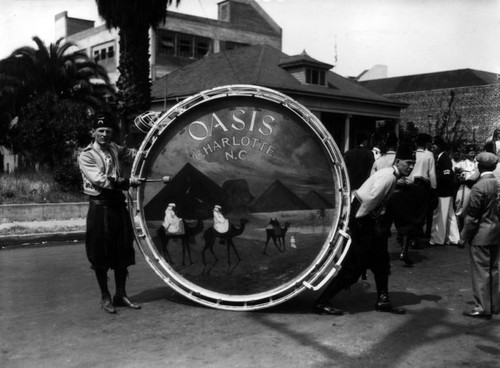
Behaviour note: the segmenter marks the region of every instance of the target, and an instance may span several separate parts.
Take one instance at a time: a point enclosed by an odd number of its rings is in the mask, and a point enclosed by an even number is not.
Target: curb
[[[12,235],[0,236],[0,248],[2,249],[10,246],[28,244],[26,245],[52,241],[60,241],[81,240],[85,239],[85,231],[71,231],[67,232],[41,233],[39,233]]]

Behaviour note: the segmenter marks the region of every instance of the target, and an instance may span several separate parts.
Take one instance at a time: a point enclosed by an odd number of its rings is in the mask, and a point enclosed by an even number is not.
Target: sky
[[[305,49],[308,55],[320,61],[334,65],[333,71],[343,76],[356,76],[375,65],[380,64],[388,66],[388,77],[426,73],[467,68],[476,69],[500,74],[500,0],[257,0],[257,2],[282,29],[283,35],[282,51],[289,55],[301,54]],[[67,10],[69,17],[95,20],[97,25],[102,24],[94,0],[0,0],[0,58],[5,58],[16,48],[27,45],[35,46],[32,36],[38,36],[47,44],[54,42],[54,15]],[[169,10],[216,19],[218,0],[181,0],[179,7],[171,6]]]

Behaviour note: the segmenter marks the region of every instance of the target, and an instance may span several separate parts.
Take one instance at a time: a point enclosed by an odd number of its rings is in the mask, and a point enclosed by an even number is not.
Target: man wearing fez
[[[482,152],[476,156],[477,166],[480,173],[480,179],[472,186],[463,229],[460,235],[459,246],[469,245],[471,264],[472,289],[475,305],[472,310],[463,312],[464,315],[469,317],[490,319],[492,314],[498,314],[500,310],[499,269],[500,211],[498,200],[500,193],[499,183],[493,173],[498,162],[497,155],[489,152]]]
[[[78,158],[78,163],[82,174],[84,194],[89,195],[89,206],[86,225],[86,251],[87,257],[96,275],[101,294],[101,306],[107,313],[116,313],[115,306],[121,306],[140,310],[140,306],[134,303],[127,297],[125,286],[128,273],[127,267],[135,263],[135,255],[133,245],[133,228],[126,206],[124,191],[141,184],[137,178],[125,178],[122,173],[121,160],[133,159],[137,151],[116,145],[112,140],[112,135],[117,127],[115,122],[110,116],[99,116],[93,121],[91,133],[93,140],[81,153]],[[110,268],[114,270],[116,291],[112,301],[108,287],[107,273]]]
[[[414,167],[414,154],[408,145],[401,145],[396,154],[396,158],[393,166],[378,170],[366,180],[358,190],[353,193],[354,197],[351,208],[349,228],[352,239],[351,246],[338,274],[329,284],[318,299],[314,307],[315,312],[321,314],[342,315],[343,311],[329,304],[330,299],[342,290],[356,283],[366,269],[371,269],[374,275],[377,292],[377,300],[375,306],[376,311],[398,314],[405,314],[405,309],[394,307],[389,300],[388,285],[388,279],[390,272],[390,260],[388,250],[388,238],[392,221],[389,214],[385,213],[385,203],[394,191],[398,179],[409,175]]]

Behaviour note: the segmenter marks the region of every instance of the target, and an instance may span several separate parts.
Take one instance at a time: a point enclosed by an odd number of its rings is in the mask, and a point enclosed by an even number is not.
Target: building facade
[[[160,25],[156,31],[150,31],[150,67],[152,81],[181,67],[185,66],[210,54],[222,52],[249,45],[268,44],[281,50],[282,42],[282,30],[254,0],[226,0],[218,3],[218,19],[211,19],[168,11],[166,21]],[[63,12],[55,16],[55,29],[56,39],[62,38],[75,43],[98,63],[105,67],[113,84],[118,79],[119,43],[119,35],[116,29],[108,30],[105,25],[95,26],[95,22],[81,19],[68,17],[67,12]]]
[[[401,111],[401,122],[404,126],[409,122],[413,122],[420,132],[428,133],[432,135],[436,134],[436,129],[448,118],[448,125],[445,131],[445,138],[451,140],[460,136],[463,141],[481,146],[492,133],[495,128],[500,127],[500,79],[497,74],[471,69],[463,69],[450,71],[364,81],[360,82],[361,85],[386,97],[407,103],[408,107]]]
[[[300,102],[314,113],[330,131],[341,149],[346,150],[358,143],[358,132],[373,133],[378,123],[386,124],[397,131],[401,108],[406,105],[371,92],[356,83],[331,72],[332,65],[314,59],[305,54],[290,56],[282,53],[282,30],[254,0],[226,0],[218,3],[218,16],[216,20],[168,11],[165,22],[155,31],[150,32],[150,54],[153,110],[166,110],[181,99],[213,87],[232,84],[251,84],[271,88],[286,94]],[[57,38],[63,37],[67,40],[75,43],[97,62],[106,68],[113,83],[118,79],[119,37],[116,29],[109,30],[103,25],[95,27],[94,22],[68,17],[67,12],[56,15],[56,30]]]

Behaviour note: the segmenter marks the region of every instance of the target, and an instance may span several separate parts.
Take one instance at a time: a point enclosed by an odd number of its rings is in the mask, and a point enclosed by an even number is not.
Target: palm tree
[[[114,94],[107,72],[104,68],[90,59],[84,51],[69,51],[77,45],[70,42],[65,42],[61,39],[47,47],[40,38],[34,37],[37,48],[25,46],[17,49],[8,57],[0,61],[0,95],[11,101],[10,106],[11,111],[15,114],[26,104],[47,92],[52,92],[58,95],[60,99],[68,99],[84,103],[94,109],[100,109],[104,107],[108,98]]]
[[[74,44],[61,39],[47,48],[38,36],[34,38],[37,48],[26,46],[14,50],[10,56],[0,61],[0,142],[9,146],[17,152],[21,152],[25,158],[31,158],[31,162],[46,163],[52,168],[72,154],[65,155],[60,152],[71,153],[88,134],[89,112],[98,110],[109,109],[108,99],[113,97],[114,91],[105,69],[91,60],[84,51],[72,51]],[[52,142],[56,136],[58,141]]]
[[[58,100],[70,100],[74,102],[81,103],[91,110],[100,110],[108,108],[108,100],[114,96],[114,91],[106,71],[103,67],[91,60],[84,51],[72,51],[73,43],[65,42],[61,39],[47,48],[39,37],[34,37],[37,48],[27,46],[16,49],[7,58],[0,60],[0,143],[12,145],[9,127],[15,116],[19,116],[22,109],[30,103],[40,98],[48,93],[57,96]]]
[[[151,82],[149,78],[149,26],[156,28],[160,23],[165,21],[167,12],[167,6],[172,4],[173,0],[96,0],[99,14],[105,21],[108,28],[119,28],[119,40],[120,56],[118,69],[120,73],[117,83],[118,91],[117,95],[118,103],[117,107],[121,118],[123,131],[127,131],[130,122],[134,117],[150,108],[151,96]],[[180,0],[176,0],[176,5],[180,4]]]

